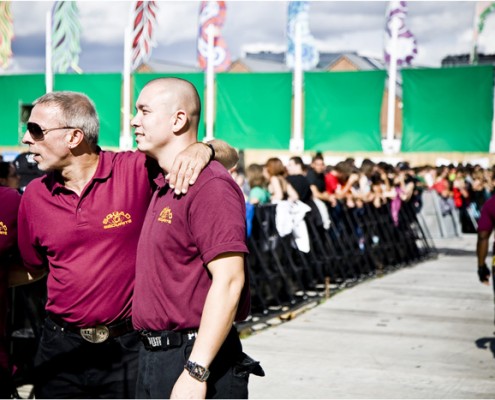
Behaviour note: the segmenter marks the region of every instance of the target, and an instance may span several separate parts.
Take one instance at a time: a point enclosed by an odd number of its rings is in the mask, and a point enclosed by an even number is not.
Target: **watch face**
[[[202,366],[190,361],[187,361],[186,365],[186,369],[188,370],[190,375],[196,379],[202,382],[206,381],[209,375],[209,370]]]

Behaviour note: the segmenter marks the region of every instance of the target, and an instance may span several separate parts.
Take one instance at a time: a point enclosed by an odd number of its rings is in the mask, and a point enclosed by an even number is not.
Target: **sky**
[[[361,55],[383,59],[383,50],[386,1],[311,1],[310,6],[309,26],[319,51],[329,52],[354,51]],[[473,36],[474,1],[408,1],[409,12],[406,23],[418,42],[418,53],[412,66],[440,67],[442,59],[449,55],[463,54],[471,52]],[[78,1],[81,27],[81,50],[79,66],[85,72],[121,72],[123,68],[123,48],[124,30],[129,22],[129,16],[132,2],[116,1]],[[287,1],[227,1],[227,14],[222,34],[227,43],[233,60],[240,58],[247,51],[286,51]],[[157,44],[152,53],[152,60],[196,66],[196,47],[199,1],[159,1],[155,39]],[[15,36],[12,42],[13,57],[10,65],[4,73],[30,73],[43,72],[45,65],[45,15],[53,6],[53,1],[13,1],[11,7]],[[479,38],[478,47],[480,52],[495,53],[495,13],[487,19],[484,30]]]

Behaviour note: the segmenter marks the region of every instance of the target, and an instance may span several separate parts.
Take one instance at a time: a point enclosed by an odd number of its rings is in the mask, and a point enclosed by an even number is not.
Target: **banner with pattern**
[[[309,1],[290,1],[288,5],[288,15],[287,34],[288,46],[286,54],[286,64],[289,68],[293,68],[295,63],[296,22],[300,26],[300,30],[302,51],[302,70],[309,70],[315,67],[319,61],[319,53],[315,45],[315,41],[310,32],[309,25]]]
[[[78,73],[82,72],[79,67],[79,55],[81,51],[80,43],[81,27],[79,20],[79,10],[75,1],[56,1],[53,6],[52,11],[52,67],[54,72],[65,73],[70,68]]]
[[[227,70],[231,63],[231,57],[225,40],[221,35],[221,29],[224,23],[226,16],[226,1],[202,1],[200,5],[199,18],[199,28],[197,46],[197,53],[199,68],[206,70],[208,58],[208,39],[207,28],[212,25],[215,33],[213,57],[213,63],[215,71],[219,72]]]
[[[13,21],[10,10],[10,1],[1,1],[0,4],[0,66],[5,69],[9,66],[11,57],[12,55],[11,42],[14,36],[13,31]]]
[[[156,25],[156,15],[158,8],[158,6],[155,1],[136,1],[132,18],[132,70],[134,70],[150,59],[153,47],[156,47],[156,43],[153,38],[155,23]]]
[[[397,43],[395,51],[397,59],[397,66],[410,65],[412,61],[418,52],[416,39],[412,33],[407,27],[405,22],[408,11],[406,1],[390,1],[386,13],[385,41],[384,50],[384,60],[389,65],[392,51],[391,47],[392,39],[392,25],[394,21],[398,21],[399,25]]]

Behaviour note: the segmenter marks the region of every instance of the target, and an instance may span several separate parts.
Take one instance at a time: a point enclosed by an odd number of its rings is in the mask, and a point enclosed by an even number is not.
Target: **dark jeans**
[[[135,398],[135,386],[137,378],[137,370],[140,341],[138,332],[131,332],[116,338],[111,339],[99,344],[89,343],[77,334],[63,329],[48,318],[46,318],[39,347],[34,361],[35,393],[35,398]]]
[[[148,351],[141,345],[139,357],[139,370],[136,394],[138,399],[170,398],[174,384],[184,370],[184,366],[191,352],[195,338],[184,341],[181,346],[155,351]],[[242,346],[237,332],[234,327],[229,334],[216,357],[210,366],[210,375],[207,381],[207,398],[228,398],[235,399],[248,397],[248,382],[250,370],[259,364],[251,359],[256,365],[246,365],[246,356],[242,351]]]

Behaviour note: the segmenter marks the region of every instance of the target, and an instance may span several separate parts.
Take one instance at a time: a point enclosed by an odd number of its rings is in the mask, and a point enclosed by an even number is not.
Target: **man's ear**
[[[188,122],[187,115],[185,111],[183,110],[179,110],[175,113],[174,118],[174,122],[173,127],[174,133],[178,133],[180,132],[187,126]]]
[[[82,130],[78,129],[74,129],[70,134],[68,141],[68,147],[71,149],[75,148],[83,141],[84,137],[84,133]]]

